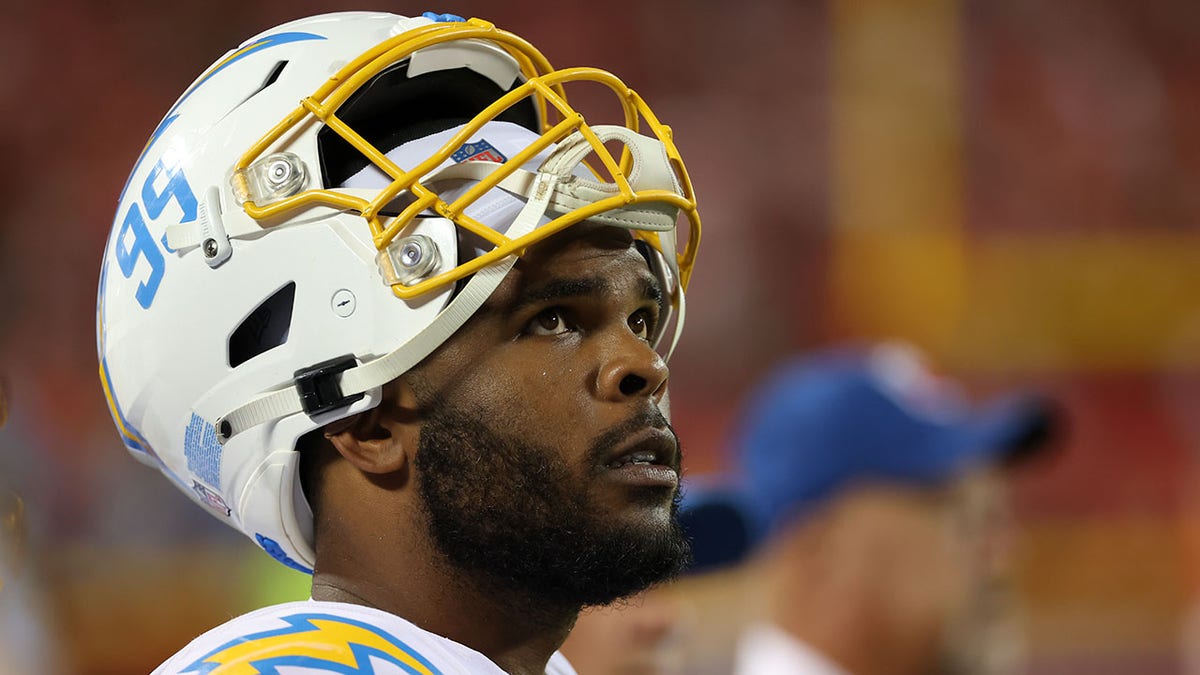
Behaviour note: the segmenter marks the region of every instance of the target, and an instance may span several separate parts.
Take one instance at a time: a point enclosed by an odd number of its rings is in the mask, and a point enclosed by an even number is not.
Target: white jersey
[[[399,617],[376,609],[352,604],[309,600],[270,606],[238,617],[201,635],[155,670],[152,675],[318,675],[327,673],[377,675],[505,675],[503,671],[484,655],[461,644],[422,629]],[[577,675],[561,653],[556,652],[547,664],[546,675]]]

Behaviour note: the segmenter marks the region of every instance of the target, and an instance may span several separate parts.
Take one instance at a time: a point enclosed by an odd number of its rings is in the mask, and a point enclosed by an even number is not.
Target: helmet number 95
[[[116,260],[124,277],[130,280],[137,270],[139,260],[144,260],[149,268],[148,275],[139,283],[135,296],[141,307],[147,309],[151,306],[165,272],[166,263],[162,248],[173,253],[166,245],[164,236],[161,242],[155,239],[148,228],[139,203],[134,199],[125,214],[113,246]],[[168,204],[174,201],[181,211],[180,224],[192,221],[197,217],[198,202],[181,169],[177,167],[166,168],[160,160],[150,172],[142,186],[141,195],[146,215],[151,221],[156,220],[162,215]],[[162,184],[161,190],[155,184]]]

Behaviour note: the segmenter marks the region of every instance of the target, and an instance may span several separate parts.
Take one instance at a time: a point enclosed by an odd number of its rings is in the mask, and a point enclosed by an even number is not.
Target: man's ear
[[[354,416],[328,425],[323,434],[342,457],[358,469],[369,474],[390,474],[402,469],[415,457],[417,432],[414,422],[415,413],[412,403],[414,398],[409,386],[398,379],[383,386],[382,399],[378,406]]]

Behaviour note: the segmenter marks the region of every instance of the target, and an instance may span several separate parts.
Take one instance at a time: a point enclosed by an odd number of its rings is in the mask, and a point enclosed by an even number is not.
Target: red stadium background
[[[1200,645],[1191,634],[1200,573],[1200,77],[1200,5],[1190,0],[1009,0],[684,1],[517,4],[463,0],[438,8],[407,2],[169,2],[48,0],[11,3],[0,26],[1,167],[0,196],[0,368],[11,403],[9,424],[0,434],[0,489],[21,495],[29,532],[23,575],[0,590],[0,643],[28,672],[88,675],[145,672],[197,633],[263,601],[280,582],[247,543],[175,494],[171,486],[126,456],[111,425],[95,371],[94,306],[99,261],[119,190],[149,133],[182,90],[224,51],[267,27],[306,14],[343,9],[435,10],[482,16],[531,40],[557,65],[595,65],[614,71],[644,96],[675,132],[701,199],[706,232],[690,297],[687,332],[672,364],[673,404],[692,475],[718,469],[740,393],[782,356],[849,340],[906,339],[927,350],[945,373],[962,378],[978,396],[1015,386],[1038,388],[1059,397],[1070,416],[1069,434],[1059,455],[1020,478],[1014,495],[1023,533],[1019,565],[1031,674],[1200,674]]]

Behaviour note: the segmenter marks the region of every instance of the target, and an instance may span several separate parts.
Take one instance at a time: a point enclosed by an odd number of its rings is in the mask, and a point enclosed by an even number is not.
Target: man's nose
[[[616,401],[647,395],[657,401],[663,394],[670,371],[662,358],[645,339],[627,329],[617,331],[607,342],[604,359],[597,374],[596,385],[598,395],[605,400]]]

